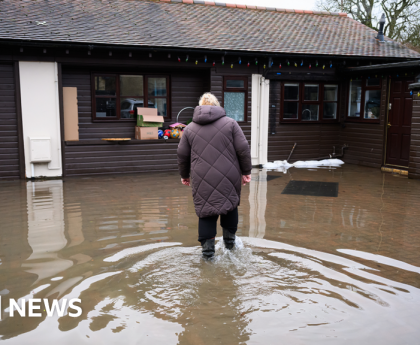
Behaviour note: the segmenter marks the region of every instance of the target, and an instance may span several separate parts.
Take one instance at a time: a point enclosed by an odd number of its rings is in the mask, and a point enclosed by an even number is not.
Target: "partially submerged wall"
[[[297,144],[290,161],[307,160],[328,156],[333,150],[334,145],[337,154],[341,152],[341,147],[346,143],[349,147],[345,151],[343,160],[348,163],[380,168],[383,162],[384,146],[384,126],[386,122],[387,82],[384,78],[382,85],[380,123],[358,123],[346,121],[348,90],[348,81],[339,82],[339,112],[340,122],[334,123],[302,123],[288,124],[280,123],[281,93],[281,81],[271,79],[269,112],[270,116],[269,127],[268,161],[283,160],[287,159],[294,144]]]
[[[346,144],[350,147],[345,151],[344,161],[348,163],[379,168],[383,165],[385,132],[384,127],[386,123],[387,108],[388,86],[387,80],[385,77],[382,81],[380,113],[380,123],[360,123],[344,121],[347,111],[349,88],[348,82],[342,84],[342,94],[341,98],[343,101],[340,107],[341,123],[343,124],[340,128],[340,145]]]
[[[335,145],[337,153],[340,145],[339,135],[340,133],[340,123],[331,124],[323,123],[316,124],[312,123],[280,123],[281,93],[281,82],[277,80],[270,80],[269,124],[268,151],[268,161],[283,160],[287,159],[295,142],[297,145],[290,160],[292,162],[299,160],[310,160],[326,156],[333,151]]]

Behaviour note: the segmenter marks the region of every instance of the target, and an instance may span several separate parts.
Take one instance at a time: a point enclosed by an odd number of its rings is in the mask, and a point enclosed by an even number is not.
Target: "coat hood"
[[[193,118],[193,122],[194,122],[201,125],[205,125],[209,123],[213,122],[224,116],[226,116],[226,112],[225,111],[222,107],[216,106],[202,105],[204,106],[197,106],[194,111]]]

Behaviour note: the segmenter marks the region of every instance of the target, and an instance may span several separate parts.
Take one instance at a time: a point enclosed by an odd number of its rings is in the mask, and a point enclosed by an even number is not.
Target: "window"
[[[377,78],[363,78],[360,80],[350,80],[348,112],[347,115],[347,120],[361,122],[379,122],[380,116],[381,88],[381,79]]]
[[[239,122],[246,122],[247,120],[246,114],[247,106],[248,77],[225,77],[224,80],[223,105],[227,116],[234,119]]]
[[[165,76],[132,75],[124,74],[94,74],[92,80],[94,85],[93,90],[93,110],[92,115],[93,119],[98,121],[119,120],[125,120],[132,121],[136,119],[137,111],[138,107],[158,108],[158,114],[166,118],[170,118],[170,114],[168,109],[169,83],[169,78]]]
[[[338,86],[336,85],[329,85],[325,84],[324,87],[323,109],[323,119],[328,120],[333,120],[337,119],[337,114],[338,90]]]
[[[289,84],[285,84],[284,87],[284,115],[283,115],[285,119],[298,119],[299,107],[299,84],[297,83],[293,83]]]
[[[301,122],[305,123],[337,121],[338,97],[338,85],[313,82],[284,82],[282,90],[282,101],[281,120],[283,123],[292,122]]]

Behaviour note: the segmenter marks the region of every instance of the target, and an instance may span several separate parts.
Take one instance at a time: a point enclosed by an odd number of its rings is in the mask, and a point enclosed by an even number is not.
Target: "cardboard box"
[[[136,125],[135,130],[135,139],[140,140],[147,140],[158,139],[158,127],[137,127]]]
[[[137,110],[137,126],[142,127],[161,127],[163,124],[164,120],[163,116],[158,116],[157,113],[157,109],[155,108],[146,108],[138,107]]]

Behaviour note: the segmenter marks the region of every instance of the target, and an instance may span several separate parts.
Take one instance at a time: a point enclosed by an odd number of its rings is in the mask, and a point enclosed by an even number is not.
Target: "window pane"
[[[379,90],[370,90],[365,92],[365,99],[364,118],[367,119],[379,119],[380,113],[380,109],[381,91]]]
[[[115,96],[116,94],[116,77],[112,76],[109,77],[105,76],[95,76],[95,94],[98,95],[106,95]]]
[[[338,86],[336,85],[324,85],[324,101],[337,101],[338,95]]]
[[[120,78],[120,95],[123,96],[142,96],[144,95],[143,84],[143,76],[139,76],[121,75]]]
[[[302,107],[302,120],[305,121],[317,121],[318,119],[318,113],[319,107],[318,105],[308,104],[303,104]]]
[[[349,109],[348,116],[351,117],[360,117],[361,101],[362,85],[361,81],[351,81],[350,84],[349,105]]]
[[[167,102],[166,98],[150,98],[148,102],[148,107],[151,108],[157,108],[158,110],[158,115],[166,117],[167,115]]]
[[[244,80],[226,80],[226,87],[229,88],[244,88]]]
[[[166,84],[166,78],[148,78],[148,92],[149,96],[165,96],[167,95]]]
[[[337,103],[324,103],[323,114],[323,119],[336,119],[337,117]]]
[[[144,107],[144,103],[143,99],[139,98],[121,98],[120,105],[120,114],[121,118],[129,119],[130,118],[136,118],[137,112],[137,107]]]
[[[318,101],[318,97],[319,89],[318,85],[315,85],[305,84],[304,89],[304,100],[307,101]]]
[[[380,86],[380,79],[378,78],[371,78],[366,80],[366,85],[369,86]]]
[[[115,117],[116,115],[116,99],[114,98],[96,98],[96,116],[97,118],[104,117]]]
[[[286,119],[298,119],[298,103],[296,102],[284,102],[284,113],[283,118]]]
[[[245,93],[243,92],[225,92],[224,95],[224,107],[227,116],[236,120],[237,121],[243,121],[245,120],[244,116],[245,106]]]
[[[284,87],[285,87],[284,94],[284,99],[287,100],[299,100],[299,84],[285,84]]]

